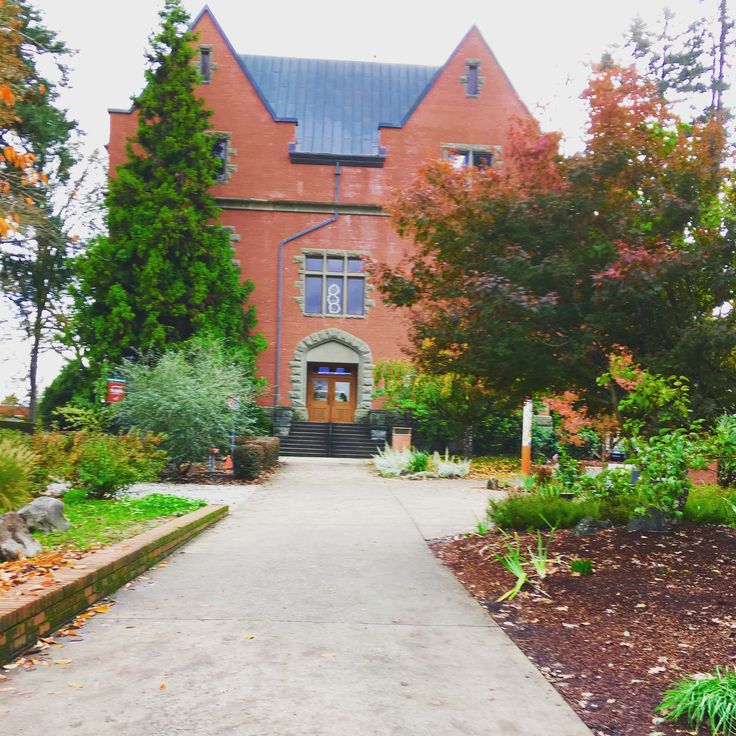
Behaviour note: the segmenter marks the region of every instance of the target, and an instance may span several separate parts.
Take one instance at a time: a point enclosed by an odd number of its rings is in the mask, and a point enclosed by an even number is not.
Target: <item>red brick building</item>
[[[393,190],[411,181],[419,165],[428,158],[449,157],[459,166],[493,166],[502,154],[512,117],[529,114],[477,28],[472,27],[442,67],[251,56],[237,53],[207,7],[192,24],[198,37],[201,93],[213,113],[213,132],[221,140],[222,178],[214,189],[224,224],[231,230],[235,256],[244,274],[256,283],[252,298],[268,348],[261,356],[259,370],[270,384],[269,406],[291,407],[297,418],[325,422],[360,422],[372,409],[373,365],[377,359],[400,356],[407,327],[397,313],[382,304],[362,265],[367,256],[385,262],[398,262],[412,245],[397,236],[382,206]],[[125,160],[125,139],[135,132],[135,118],[129,111],[111,110],[110,169]]]

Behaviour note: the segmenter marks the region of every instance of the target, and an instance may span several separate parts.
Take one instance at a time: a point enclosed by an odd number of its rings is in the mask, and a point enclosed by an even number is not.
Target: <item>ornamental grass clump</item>
[[[447,449],[443,457],[436,451],[432,457],[432,463],[438,477],[442,478],[465,477],[470,472],[471,464],[471,460],[464,458],[456,458],[449,456]]]
[[[3,438],[0,442],[0,513],[16,510],[21,507],[30,500],[29,488],[30,484],[30,477],[36,458],[32,451],[10,438]]]
[[[722,669],[718,667],[711,673],[690,676],[674,684],[672,688],[666,692],[657,710],[669,720],[677,720],[684,718],[692,729],[698,731],[702,724],[707,724],[714,736],[731,736],[736,734],[736,667],[726,667]]]
[[[412,459],[412,453],[410,449],[405,449],[398,451],[388,446],[383,450],[379,449],[377,455],[373,456],[373,464],[377,471],[383,476],[399,476],[407,471]]]

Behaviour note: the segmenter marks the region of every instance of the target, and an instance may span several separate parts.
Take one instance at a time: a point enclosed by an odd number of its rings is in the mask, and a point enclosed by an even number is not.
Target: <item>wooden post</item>
[[[531,400],[524,401],[523,414],[522,435],[521,458],[521,474],[525,477],[531,475],[531,448],[533,404]]]

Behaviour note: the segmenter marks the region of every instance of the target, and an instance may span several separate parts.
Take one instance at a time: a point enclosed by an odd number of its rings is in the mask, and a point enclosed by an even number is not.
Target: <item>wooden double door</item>
[[[308,372],[307,389],[307,406],[309,422],[355,423],[357,376],[357,364],[347,364],[309,363],[307,368]]]

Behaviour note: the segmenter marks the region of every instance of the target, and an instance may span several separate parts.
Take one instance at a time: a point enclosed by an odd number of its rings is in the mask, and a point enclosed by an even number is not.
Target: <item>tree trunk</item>
[[[30,388],[29,405],[29,422],[35,423],[37,411],[37,382],[38,362],[42,333],[42,327],[40,313],[37,312],[33,325],[29,375]]]
[[[463,440],[463,452],[465,457],[470,458],[473,456],[473,448],[474,436],[473,429],[472,425],[468,425],[464,427]]]

